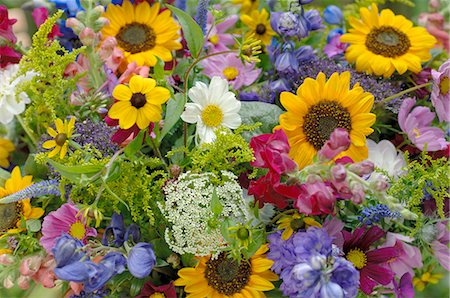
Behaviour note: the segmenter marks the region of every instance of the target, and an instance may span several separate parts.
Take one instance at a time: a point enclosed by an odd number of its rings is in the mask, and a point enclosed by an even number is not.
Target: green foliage
[[[70,107],[67,103],[70,92],[75,89],[75,85],[77,78],[70,79],[64,78],[64,71],[67,65],[75,60],[82,49],[75,50],[70,53],[61,46],[57,40],[48,40],[47,37],[56,21],[62,15],[63,11],[59,11],[45,21],[39,29],[32,39],[32,47],[22,58],[20,64],[20,74],[24,74],[28,71],[36,72],[38,75],[31,80],[22,84],[17,92],[26,92],[32,101],[25,114],[25,124],[30,131],[33,132],[35,138],[39,137],[56,117],[63,118],[71,113]]]

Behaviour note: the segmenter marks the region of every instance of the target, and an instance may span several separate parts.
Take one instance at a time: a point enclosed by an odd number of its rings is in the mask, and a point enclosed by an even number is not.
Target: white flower
[[[398,152],[394,145],[390,142],[386,140],[381,140],[378,144],[371,140],[367,138],[368,154],[368,160],[372,161],[376,167],[386,171],[389,175],[395,179],[399,176],[404,175],[404,170],[402,170],[406,165],[406,163],[403,154]]]
[[[234,93],[228,91],[228,81],[217,76],[211,79],[209,87],[205,84],[201,82],[196,82],[195,86],[190,89],[188,94],[193,103],[187,103],[186,108],[181,117],[186,123],[197,123],[196,135],[201,141],[196,143],[209,143],[214,141],[216,136],[214,131],[218,128],[223,126],[231,129],[235,129],[241,125],[241,118],[238,113],[242,104],[236,98]]]
[[[0,121],[2,124],[6,124],[10,123],[13,119],[15,115],[21,114],[25,109],[26,104],[30,103],[30,99],[25,92],[21,92],[20,94],[16,95],[17,92],[16,89],[22,82],[29,80],[36,74],[32,72],[29,72],[25,75],[20,76],[16,78],[19,68],[18,64],[13,64],[8,66],[4,69],[0,71]]]

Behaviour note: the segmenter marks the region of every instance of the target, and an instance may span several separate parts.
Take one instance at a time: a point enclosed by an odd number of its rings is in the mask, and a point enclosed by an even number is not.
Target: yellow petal
[[[67,142],[61,147],[60,154],[60,159],[64,159],[65,155],[67,154],[68,148],[68,144]]]
[[[154,87],[150,92],[146,94],[146,98],[148,102],[154,105],[162,104],[166,102],[170,97],[170,92],[168,89],[161,87]]]
[[[47,140],[49,141],[45,141],[42,145],[42,146],[44,149],[48,149],[52,148],[56,146],[56,144],[55,140]]]
[[[112,94],[114,98],[120,101],[129,101],[133,95],[129,87],[126,86],[122,84],[120,84],[115,87]]]
[[[117,119],[121,118],[128,109],[132,107],[130,102],[128,101],[120,101],[113,104],[113,105],[108,112],[109,117],[110,117],[113,119]]]
[[[297,117],[301,118],[307,113],[308,109],[307,105],[300,98],[294,94],[290,92],[282,92],[280,96],[280,101],[284,108],[289,111],[295,113]]]
[[[264,258],[259,258],[251,260],[251,265],[252,271],[257,273],[262,272],[263,272],[270,269],[274,262],[274,261]]]
[[[136,123],[140,130],[147,128],[149,126],[150,122],[149,118],[146,115],[143,109],[139,109],[137,112],[137,114]]]
[[[250,278],[248,285],[253,288],[260,291],[269,291],[273,289],[274,289],[274,285],[269,281],[257,275],[251,275]]]
[[[42,208],[33,208],[32,207],[31,212],[28,216],[28,219],[37,219],[41,217],[45,212]]]
[[[120,128],[124,129],[128,129],[132,127],[136,122],[137,116],[137,109],[133,107],[129,107],[128,109],[124,111],[124,114],[120,117],[119,122],[119,124]]]
[[[143,87],[144,87],[143,83],[143,77],[142,77],[139,75],[135,75],[130,79],[129,86],[130,89],[133,94],[136,93],[142,93]]]
[[[57,136],[58,133],[52,128],[50,127],[47,128],[47,132],[52,138],[53,136],[53,138]]]
[[[56,128],[59,134],[60,133],[64,133],[66,132],[65,129],[63,121],[59,118],[58,117],[55,121]]]
[[[61,148],[60,146],[56,146],[48,155],[49,158],[51,158],[55,156],[60,152]]]

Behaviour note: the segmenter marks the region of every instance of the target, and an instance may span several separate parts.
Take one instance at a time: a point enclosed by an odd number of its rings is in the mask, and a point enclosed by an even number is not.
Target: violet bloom
[[[435,256],[443,268],[444,267],[448,271],[450,271],[450,250],[447,243],[450,243],[450,234],[445,223],[439,222],[436,226],[438,233],[436,239],[431,243],[431,247]]]
[[[445,133],[439,128],[430,126],[435,117],[435,113],[431,112],[428,107],[419,106],[412,109],[416,102],[416,100],[412,98],[406,98],[401,105],[398,116],[398,120],[400,127],[408,136],[411,141],[418,149],[423,150],[426,144],[427,151],[438,151],[447,148],[448,144],[445,139]]]
[[[143,242],[140,242],[132,248],[128,255],[127,265],[128,263],[128,269],[132,275],[138,278],[143,278],[149,275],[156,263],[156,257],[152,248],[151,244]]]
[[[228,17],[223,21],[215,25],[214,26],[215,21],[213,16],[211,12],[208,12],[206,30],[206,32],[209,32],[205,44],[208,49],[211,53],[215,52],[226,51],[230,49],[227,47],[234,45],[235,41],[232,34],[227,33],[225,32],[234,26],[238,19],[238,15],[233,15]]]
[[[412,282],[412,275],[409,273],[405,273],[400,279],[399,284],[394,278],[393,282],[394,286],[394,292],[396,296],[396,298],[412,298],[416,295],[415,294],[414,288]]]
[[[204,67],[203,73],[210,78],[217,76],[221,78],[226,79],[233,89],[237,90],[243,86],[248,86],[252,84],[258,77],[261,71],[260,69],[255,69],[255,63],[244,63],[234,54],[229,54],[227,55],[219,55],[206,59],[201,63]]]
[[[299,19],[298,15],[289,11],[287,12],[272,12],[270,19],[270,23],[272,28],[276,33],[282,37],[291,37],[298,36],[300,33]]]
[[[343,54],[348,46],[348,44],[344,43],[343,44],[340,40],[341,35],[338,34],[331,38],[331,39],[328,44],[324,46],[323,51],[329,58],[334,57],[334,56]]]
[[[434,107],[438,116],[440,122],[450,122],[450,66],[450,59],[443,64],[439,67],[438,71],[432,70],[431,74],[433,79],[433,84],[431,96],[431,100]]]
[[[306,11],[304,14],[304,16],[308,22],[308,27],[309,31],[313,31],[321,29],[326,27],[322,24],[322,18],[320,17],[320,13],[319,11],[315,9],[313,9]]]

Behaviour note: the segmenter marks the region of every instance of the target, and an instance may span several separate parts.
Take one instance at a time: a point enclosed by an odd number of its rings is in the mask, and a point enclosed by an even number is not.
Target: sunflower
[[[336,157],[348,156],[355,161],[360,161],[368,157],[366,142],[366,136],[374,132],[370,126],[374,124],[376,116],[370,112],[374,101],[373,95],[363,90],[357,82],[350,91],[350,72],[346,71],[340,74],[334,72],[327,82],[325,73],[320,72],[316,79],[306,78],[295,94],[288,92],[282,92],[280,98],[281,103],[287,111],[280,116],[280,125],[274,129],[283,129],[287,136],[291,147],[290,155],[296,162],[301,169],[312,162],[313,158],[329,138],[332,132],[338,127],[346,129],[349,133],[351,141],[350,148]]]
[[[147,128],[151,122],[159,122],[162,118],[162,109],[161,105],[167,101],[170,96],[170,92],[168,89],[161,87],[156,87],[156,82],[154,79],[144,78],[138,75],[134,75],[129,82],[129,86],[122,84],[117,85],[114,89],[112,94],[114,98],[118,100],[110,109],[108,113],[109,117],[113,119],[118,119],[120,128],[125,129],[129,129],[136,123],[140,130]]]
[[[50,158],[57,155],[59,152],[59,156],[62,160],[64,158],[68,150],[69,140],[73,133],[75,121],[75,117],[71,117],[70,121],[64,120],[64,122],[58,118],[55,121],[56,131],[50,127],[47,128],[47,131],[50,136],[54,138],[53,140],[49,140],[43,143],[42,146],[45,149],[49,149],[54,148],[48,155]]]
[[[252,257],[247,261],[243,260],[239,263],[232,259],[227,257],[226,253],[221,253],[217,258],[203,257],[199,258],[199,262],[195,268],[184,268],[178,271],[179,279],[173,283],[177,286],[185,286],[185,291],[188,293],[187,298],[202,298],[219,297],[242,298],[265,297],[262,292],[272,290],[274,286],[271,281],[278,281],[278,276],[270,270],[273,261],[266,258],[265,254],[268,250],[267,244],[260,247]]]
[[[233,0],[232,3],[235,4],[241,5],[240,11],[242,12],[240,13],[248,13],[259,8],[259,0]]]
[[[282,240],[286,240],[290,238],[294,232],[296,232],[300,229],[306,229],[313,226],[320,228],[323,226],[311,217],[302,217],[299,213],[295,213],[292,215],[288,215],[284,216],[279,220],[277,222],[279,230],[285,229],[282,234]]]
[[[2,237],[10,233],[17,233],[23,230],[21,227],[21,217],[25,220],[32,219],[38,219],[44,214],[44,210],[41,208],[31,208],[30,199],[25,199],[15,203],[0,204],[0,233],[6,233],[1,236]],[[0,187],[0,202],[2,197],[8,196],[26,188],[32,184],[32,176],[29,175],[22,177],[19,167],[16,166],[13,170],[10,178],[6,180],[4,187]]]
[[[269,45],[273,36],[277,35],[272,29],[270,23],[269,13],[263,8],[260,13],[256,10],[253,10],[250,15],[245,14],[240,17],[241,21],[250,28],[248,35],[255,34],[255,38],[261,40],[262,44]]]
[[[130,63],[134,61],[139,65],[155,66],[158,57],[166,62],[172,60],[172,50],[177,50],[182,48],[181,43],[177,40],[181,37],[178,33],[180,28],[171,16],[171,10],[166,10],[160,13],[160,6],[158,2],[150,6],[146,0],[134,6],[129,0],[125,0],[121,6],[113,5],[109,5],[104,16],[111,22],[101,30],[104,37],[111,36],[115,38],[120,49],[122,49],[126,63]]]
[[[365,8],[361,8],[360,12],[362,20],[358,20],[350,16],[350,24],[353,28],[348,30],[350,33],[345,34],[340,38],[341,42],[350,43],[350,45],[346,51],[345,56],[350,63],[356,62],[356,69],[359,71],[365,71],[369,74],[382,75],[387,78],[391,76],[396,69],[399,74],[404,74],[408,69],[415,73],[420,72],[422,68],[421,63],[429,60],[431,56],[429,52],[437,42],[435,38],[427,32],[425,28],[419,27],[413,27],[413,23],[401,15],[396,15],[389,9],[382,10],[379,16],[377,4],[372,4],[372,9]]]
[[[9,156],[11,152],[13,152],[15,149],[14,144],[10,141],[6,139],[0,138],[0,167],[6,168],[9,167],[10,163],[8,159]]]

